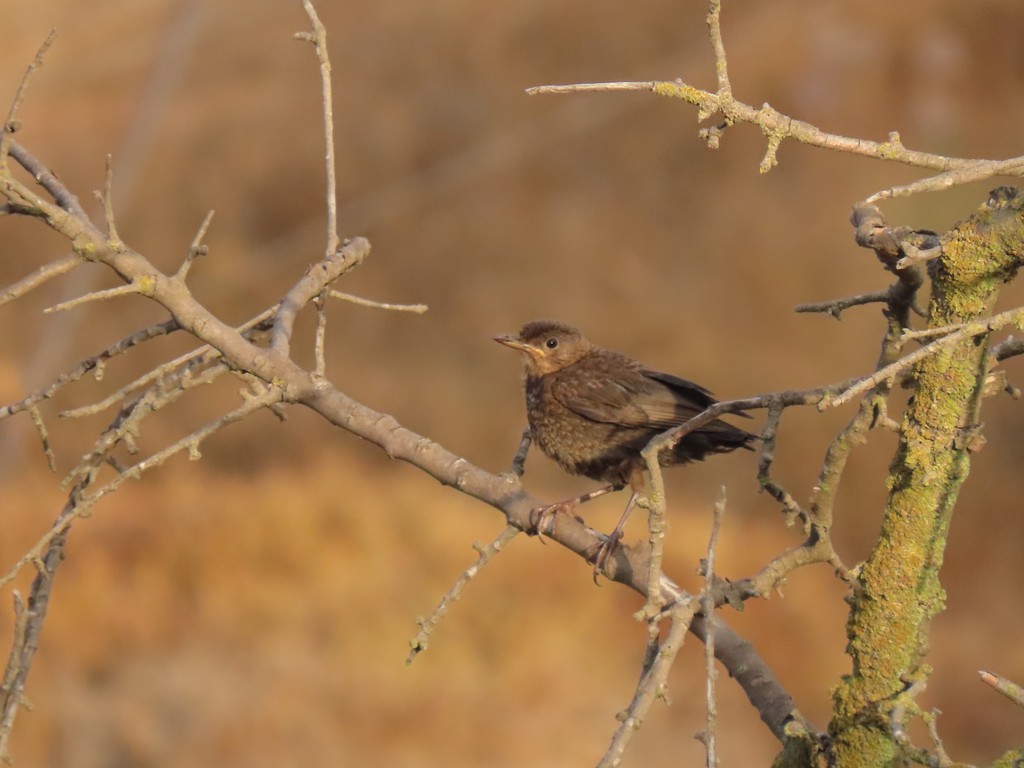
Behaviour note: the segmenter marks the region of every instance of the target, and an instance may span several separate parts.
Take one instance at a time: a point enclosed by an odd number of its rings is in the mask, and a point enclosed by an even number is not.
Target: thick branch
[[[986,329],[961,335],[921,360],[915,370],[917,390],[900,427],[900,441],[887,483],[890,493],[878,543],[862,569],[853,600],[847,634],[854,671],[836,688],[834,717],[829,729],[833,738],[836,765],[890,765],[899,758],[899,746],[891,730],[890,713],[902,691],[928,674],[922,662],[926,649],[930,620],[943,607],[943,592],[938,577],[955,500],[968,471],[970,452],[975,444],[988,357]],[[933,293],[929,314],[929,328],[974,324],[990,314],[1000,286],[1024,263],[1024,199],[1013,190],[997,189],[979,211],[943,238],[943,254],[932,271]]]

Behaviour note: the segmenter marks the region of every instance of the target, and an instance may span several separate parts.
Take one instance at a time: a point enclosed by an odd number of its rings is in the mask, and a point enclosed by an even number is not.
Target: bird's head
[[[526,323],[517,335],[510,334],[495,337],[494,340],[522,353],[528,375],[540,376],[560,370],[578,361],[594,347],[576,328],[562,322],[549,320],[539,320]]]

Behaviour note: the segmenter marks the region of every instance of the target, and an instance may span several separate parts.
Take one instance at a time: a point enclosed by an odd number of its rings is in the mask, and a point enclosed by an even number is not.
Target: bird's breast
[[[527,379],[526,392],[527,413],[533,440],[542,452],[557,463],[567,472],[607,482],[619,484],[626,482],[633,464],[641,460],[636,446],[623,444],[622,428],[587,418],[564,406],[551,392],[551,381],[544,377]]]

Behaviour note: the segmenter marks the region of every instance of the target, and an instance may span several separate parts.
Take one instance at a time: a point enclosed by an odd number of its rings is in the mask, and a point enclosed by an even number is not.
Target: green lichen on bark
[[[977,428],[982,386],[987,369],[988,337],[985,333],[923,359],[915,370],[916,390],[901,422],[900,441],[886,484],[890,492],[877,544],[861,571],[848,622],[848,649],[854,669],[834,690],[834,716],[830,726],[836,767],[898,765],[903,757],[891,732],[891,712],[901,694],[929,672],[924,664],[930,621],[944,606],[945,594],[938,579],[956,496],[968,473],[970,457],[964,433]],[[931,264],[932,292],[928,326],[935,328],[983,319],[990,315],[1000,286],[1013,276],[1024,255],[1024,200],[1012,190],[1000,189],[972,216],[944,237],[942,257]]]

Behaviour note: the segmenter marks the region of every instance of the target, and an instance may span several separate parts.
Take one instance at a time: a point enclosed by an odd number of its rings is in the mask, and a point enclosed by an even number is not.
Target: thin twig
[[[106,170],[104,187],[103,192],[100,198],[104,212],[107,229],[107,236],[111,247],[117,248],[123,246],[117,231],[114,212],[112,192],[113,182],[112,155],[108,154],[106,158]]]
[[[906,196],[928,191],[945,191],[955,186],[978,181],[1000,175],[1021,176],[1024,172],[1024,158],[1016,157],[1003,160],[976,160],[966,167],[960,167],[904,185],[897,185],[877,192],[865,199],[864,203],[872,203],[887,199]]]
[[[943,742],[938,733],[937,724],[938,717],[941,713],[939,709],[934,709],[924,717],[924,719],[930,736],[933,742],[939,768],[952,768],[955,764],[946,751]]]
[[[826,313],[838,320],[844,310],[853,307],[873,303],[887,303],[891,298],[891,289],[885,289],[818,303],[807,303],[796,306],[794,311],[798,313]]]
[[[694,618],[694,613],[691,600],[676,602],[668,612],[670,627],[666,636],[638,685],[633,699],[628,709],[619,716],[620,723],[606,752],[598,763],[598,768],[610,768],[619,764],[625,751],[653,703],[659,698],[667,698],[667,676]]]
[[[981,670],[979,673],[981,681],[994,689],[1012,701],[1020,707],[1024,707],[1024,687],[1006,678],[991,672]]]
[[[942,256],[943,251],[941,243],[937,243],[925,248],[918,247],[915,243],[904,243],[905,254],[896,264],[896,269],[901,270],[906,269],[914,265],[926,263]]]
[[[1024,176],[1024,156],[1000,160],[959,158],[905,149],[898,132],[891,132],[887,142],[879,142],[827,133],[814,125],[788,116],[765,104],[758,108],[737,100],[729,93],[711,93],[678,81],[627,81],[534,86],[525,90],[529,95],[542,94],[625,91],[648,91],[659,95],[680,98],[696,106],[700,121],[719,111],[727,120],[713,130],[705,129],[701,132],[713,149],[718,146],[723,130],[732,124],[745,123],[757,126],[767,138],[768,148],[760,166],[761,173],[776,165],[775,156],[782,140],[792,139],[812,146],[935,170],[941,173],[907,185],[890,187],[866,198],[865,203],[927,191],[939,191],[999,175]],[[722,72],[718,72],[719,83],[722,84]],[[720,67],[716,52],[716,71]]]
[[[998,361],[1002,361],[1008,358],[1024,354],[1024,339],[1015,339],[1011,337],[1004,341],[997,344],[992,347],[991,352],[992,357]]]
[[[18,128],[16,120],[16,113],[24,99],[30,81],[35,71],[43,66],[45,56],[55,40],[57,33],[56,28],[51,28],[42,44],[37,51],[21,80],[10,107],[0,135],[0,168],[6,169],[9,150],[11,142],[10,137]]]
[[[95,479],[95,473],[91,473],[83,482],[72,490],[49,535],[43,537],[48,542],[31,561],[36,567],[37,573],[31,584],[26,607],[16,604],[16,611],[21,612],[24,623],[17,631],[8,658],[9,678],[5,672],[5,691],[0,700],[0,755],[8,757],[8,741],[17,711],[27,704],[23,694],[27,678],[39,644],[40,634],[48,612],[55,575],[64,558],[64,550],[68,529],[77,515],[77,505],[81,491]]]
[[[893,738],[903,751],[909,761],[931,768],[944,768],[937,757],[930,754],[925,750],[915,746],[911,740],[906,728],[909,717],[921,713],[915,700],[925,689],[927,680],[922,678],[915,681],[896,697],[895,703],[889,714],[889,725]]]
[[[30,292],[44,283],[52,279],[67,273],[83,262],[82,258],[76,254],[70,254],[40,267],[25,277],[9,286],[0,293],[0,306],[1,306]]]
[[[219,430],[242,419],[256,411],[280,401],[280,392],[268,388],[263,395],[249,398],[241,406],[219,418],[206,424],[174,443],[129,467],[112,480],[92,493],[82,496],[81,502],[87,510],[105,496],[116,490],[128,479],[137,479],[145,472],[163,464],[170,458],[181,452],[188,452],[191,461],[200,458],[198,447],[203,441]]]
[[[726,54],[722,37],[720,23],[721,0],[710,0],[706,21],[709,29],[709,35],[715,57],[715,67],[718,86],[718,96],[727,99],[732,98],[732,90],[728,75]]]
[[[638,499],[637,504],[648,511],[648,530],[650,551],[647,574],[647,599],[639,612],[634,616],[637,620],[656,623],[660,618],[666,600],[661,593],[662,568],[664,553],[664,540],[667,527],[666,520],[667,497],[659,460],[660,451],[657,446],[653,450],[649,444],[641,453],[650,476],[651,490],[647,497]]]
[[[210,210],[205,217],[191,243],[185,257],[174,278],[184,284],[193,263],[198,257],[205,256],[208,252],[208,248],[203,242],[212,221],[214,215],[214,211]]]
[[[125,353],[135,346],[148,340],[171,333],[179,329],[177,322],[173,319],[141,329],[110,346],[98,354],[84,360],[46,386],[37,390],[19,401],[0,408],[0,419],[25,411],[40,402],[50,398],[65,385],[77,381],[90,371],[96,371],[97,378],[101,378],[101,373],[106,362],[113,357]]]
[[[11,653],[8,658],[0,685],[0,743],[0,761],[7,765],[12,763],[8,745],[15,718],[21,704],[20,699],[23,695],[21,686],[17,684],[22,672],[20,653]],[[14,589],[13,596],[14,624],[11,650],[23,648],[26,636],[28,615],[24,601],[19,592]]]
[[[705,642],[706,704],[706,718],[707,726],[703,740],[706,750],[706,768],[716,768],[718,761],[716,739],[716,727],[717,713],[716,696],[715,639],[714,624],[710,623]],[[713,592],[715,580],[715,554],[718,536],[726,506],[726,489],[723,485],[720,497],[713,507],[712,525],[707,548],[707,555],[704,565],[705,586],[701,598],[701,609],[704,617],[712,616],[715,606]]]
[[[140,430],[140,422],[150,415],[173,403],[189,391],[211,383],[229,370],[227,365],[218,357],[214,363],[197,375],[190,375],[190,368],[174,372],[155,384],[121,412],[110,427],[96,440],[92,448],[67,475],[61,483],[65,487],[79,480],[100,463],[119,443],[124,442],[130,453],[134,453],[134,441]]]
[[[964,327],[963,322],[958,324],[932,328],[926,328],[917,330],[911,329],[904,330],[901,340],[901,344],[911,340],[932,339],[947,335]]]
[[[46,456],[49,469],[54,472],[57,472],[56,460],[50,445],[48,433],[41,414],[37,408],[33,406],[27,409],[30,416],[39,434],[44,454]]]
[[[335,159],[333,105],[331,75],[331,66],[328,53],[326,29],[320,20],[312,3],[308,0],[303,0],[303,6],[312,25],[312,33],[300,33],[296,36],[314,44],[319,63],[322,88],[323,121],[325,148],[325,162],[327,186],[326,194],[327,216],[327,239],[325,255],[329,256],[337,250],[340,243],[337,219],[337,189]]]
[[[12,158],[53,198],[54,204],[49,203],[36,195],[28,188],[16,181],[8,168],[4,165],[0,165],[0,174],[6,179],[11,188],[6,192],[9,202],[17,204],[18,212],[41,216],[46,219],[48,225],[74,242],[73,232],[61,224],[68,225],[72,222],[61,222],[59,217],[65,213],[70,213],[73,218],[73,225],[75,229],[85,228],[92,236],[100,234],[92,224],[76,195],[72,193],[54,173],[16,141],[10,140],[7,147],[8,155]]]
[[[220,357],[220,352],[215,350],[207,343],[195,349],[161,365],[123,386],[103,399],[95,403],[63,411],[58,415],[62,418],[79,418],[100,412],[120,402],[129,394],[178,369],[188,365],[199,358],[210,355],[206,362],[210,362]],[[277,308],[270,308],[262,312],[236,329],[247,339],[252,332],[265,329],[265,325],[275,314]],[[118,343],[115,347],[122,345],[140,335],[168,326],[166,333],[179,329],[177,323],[172,320],[144,330]],[[152,337],[148,335],[132,342],[129,346]],[[0,409],[0,418],[7,415]],[[86,365],[91,361],[84,361],[79,367]],[[117,352],[127,351],[127,347]]]
[[[350,270],[362,263],[370,253],[370,242],[364,238],[356,237],[345,241],[339,249],[330,253],[323,259],[309,268],[304,276],[288,291],[279,304],[271,334],[270,345],[273,350],[286,357],[290,354],[290,343],[295,321],[300,310],[316,297],[331,283]]]
[[[965,338],[985,334],[1021,320],[1024,316],[1024,308],[1016,308],[992,316],[984,320],[965,324],[958,329],[941,338],[926,345],[872,374],[834,397],[823,397],[818,406],[819,410],[842,405],[859,395],[884,382],[891,382],[903,371],[913,366],[921,360],[961,341]]]
[[[997,161],[950,157],[932,153],[908,150],[891,134],[888,142],[879,142],[828,133],[811,124],[783,114],[767,105],[757,108],[733,99],[727,103],[715,94],[688,85],[680,81],[620,81],[614,82],[541,85],[527,88],[526,93],[532,95],[590,92],[647,91],[658,95],[681,98],[705,110],[721,110],[735,123],[742,122],[758,126],[767,134],[771,133],[817,147],[943,171],[973,167],[983,163],[1009,163],[1024,164],[1024,157],[1008,161]]]
[[[424,313],[429,310],[426,304],[398,304],[377,302],[331,289],[328,293],[331,297],[346,301],[357,305],[385,310],[410,312],[420,314]]]
[[[42,310],[47,314],[65,311],[93,301],[101,301],[120,296],[141,293],[145,295],[147,288],[144,280],[106,289],[92,292],[52,306]]]
[[[406,664],[411,664],[419,654],[428,649],[430,637],[437,625],[454,602],[458,600],[465,586],[521,531],[513,526],[507,526],[495,540],[485,546],[475,542],[474,547],[479,554],[478,559],[461,574],[428,617],[416,619],[420,628],[416,635],[410,642],[410,651],[406,659]]]
[[[316,328],[314,338],[314,346],[315,374],[322,377],[326,375],[326,365],[325,342],[327,323],[325,292],[321,292],[313,301],[316,312]]]
[[[779,399],[769,405],[767,417],[760,434],[761,439],[760,454],[758,464],[758,481],[762,489],[782,505],[788,526],[796,518],[803,519],[806,529],[809,525],[808,516],[793,496],[771,477],[771,468],[774,462],[777,432],[785,406]]]

